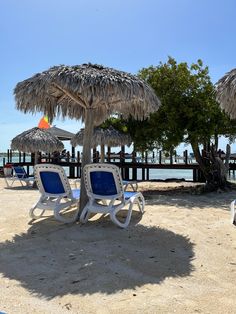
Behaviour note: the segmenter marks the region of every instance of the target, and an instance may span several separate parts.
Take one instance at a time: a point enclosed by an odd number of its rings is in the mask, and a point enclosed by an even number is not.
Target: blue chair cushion
[[[20,166],[16,166],[15,168],[14,166],[14,170],[18,178],[26,178],[28,177],[27,173],[26,173],[24,168]]]
[[[58,173],[47,171],[44,171],[40,172],[40,175],[44,189],[46,193],[55,194],[61,194],[65,193],[65,191],[59,175]]]
[[[136,192],[131,192],[127,191],[129,192],[124,192],[124,197],[125,199],[129,199],[130,198],[136,194],[138,193]]]
[[[75,199],[79,199],[80,197],[80,189],[73,189],[72,192],[72,194]]]
[[[90,175],[92,190],[93,193],[99,195],[105,195],[103,196],[113,195],[117,194],[117,191],[114,178],[112,173],[111,172],[99,171],[94,171],[96,172],[91,172]]]

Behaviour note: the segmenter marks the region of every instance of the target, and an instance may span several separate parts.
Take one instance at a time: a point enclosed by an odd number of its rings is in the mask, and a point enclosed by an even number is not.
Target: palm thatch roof
[[[135,76],[124,72],[90,63],[77,66],[67,66],[63,65],[51,67],[49,70],[37,74],[30,78],[18,83],[14,90],[16,102],[16,108],[24,112],[32,112],[30,113],[43,112],[51,120],[57,116],[84,119],[86,109],[93,109],[94,117],[94,125],[99,125],[112,113],[117,112],[122,113],[124,117],[131,115],[136,118],[141,119],[146,117],[152,112],[157,110],[160,105],[160,102],[155,93],[147,83]]]
[[[64,146],[62,142],[56,137],[53,135],[49,133],[44,129],[41,129],[37,127],[35,127],[20,134],[13,138],[11,142],[11,149],[16,150],[18,150],[24,152],[34,153],[38,151],[50,152],[59,151],[63,150]]]
[[[74,118],[78,119],[82,118],[85,122],[85,133],[83,145],[82,168],[91,161],[91,145],[93,130],[94,126],[98,126],[113,113],[121,113],[124,118],[131,116],[138,119],[142,119],[149,116],[150,113],[159,109],[160,102],[152,88],[144,81],[135,76],[128,73],[99,65],[94,65],[89,63],[76,66],[55,66],[46,71],[37,74],[30,78],[18,83],[14,90],[16,104],[16,108],[24,112],[30,112],[32,113],[41,112],[48,116],[50,121],[57,116]],[[87,196],[82,176],[81,184],[80,213],[87,202]]]
[[[92,140],[92,146],[95,147],[99,145],[107,145],[113,147],[125,145],[130,146],[132,142],[131,138],[128,134],[122,133],[117,130],[111,126],[107,129],[104,129],[99,127],[95,128],[94,129]],[[71,143],[74,147],[78,145],[82,146],[83,145],[84,133],[84,129],[82,129],[72,138]]]
[[[52,127],[47,129],[44,129],[51,134],[55,136],[60,140],[62,141],[67,140],[71,140],[75,135],[75,134],[68,131],[62,129],[55,126]]]
[[[217,99],[220,104],[221,108],[225,110],[230,116],[232,119],[236,119],[236,69],[234,69],[224,75],[216,84],[216,95]]]

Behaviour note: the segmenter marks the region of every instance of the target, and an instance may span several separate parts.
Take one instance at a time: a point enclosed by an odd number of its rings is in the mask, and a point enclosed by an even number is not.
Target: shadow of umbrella
[[[16,108],[24,112],[42,112],[49,117],[50,122],[57,116],[81,119],[85,122],[85,131],[83,146],[82,169],[86,164],[91,162],[91,145],[93,130],[94,127],[99,125],[113,113],[121,113],[124,118],[131,116],[137,119],[143,119],[149,116],[151,112],[157,111],[161,103],[152,88],[144,81],[136,76],[132,75],[128,73],[99,65],[89,63],[75,66],[64,66],[66,65],[55,66],[46,71],[37,74],[17,84],[14,91],[16,102]],[[81,184],[80,213],[88,200],[85,189],[83,176],[82,177]]]
[[[26,289],[32,293],[48,299],[69,294],[92,295],[98,293],[111,294],[128,289],[134,289],[149,284],[159,284],[167,278],[171,278],[189,276],[193,269],[191,262],[194,256],[193,245],[187,237],[175,233],[166,229],[131,224],[129,229],[116,229],[109,220],[103,220],[102,224],[94,222],[81,227],[77,225],[65,226],[46,218],[31,226],[27,233],[15,236],[12,241],[7,241],[0,244],[0,273],[6,278],[16,280]]]
[[[125,145],[130,146],[132,142],[132,140],[129,134],[122,133],[115,129],[114,127],[110,126],[110,127],[106,129],[99,127],[94,128],[92,139],[92,147],[95,147],[99,145],[101,146],[101,162],[104,162],[105,158],[105,145],[107,145],[111,147],[115,147]],[[82,146],[83,145],[84,135],[84,129],[81,129],[71,140],[71,145],[75,147],[78,145]]]

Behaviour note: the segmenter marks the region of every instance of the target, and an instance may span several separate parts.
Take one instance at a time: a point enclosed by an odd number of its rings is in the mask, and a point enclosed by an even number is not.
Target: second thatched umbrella
[[[64,146],[62,142],[56,137],[53,135],[49,133],[44,129],[41,129],[37,127],[36,127],[34,128],[33,128],[23,132],[12,139],[11,145],[11,149],[29,153],[35,153],[35,164],[37,163],[38,157],[38,151],[42,151],[50,153],[50,152],[59,151],[63,150]]]
[[[216,84],[216,93],[217,99],[220,104],[221,108],[225,110],[230,116],[232,119],[236,119],[236,69],[234,69],[224,75]]]
[[[63,65],[53,67],[46,71],[37,74],[32,77],[17,84],[14,91],[16,102],[16,108],[24,112],[42,112],[49,117],[50,122],[57,116],[74,118],[78,119],[82,118],[85,123],[85,133],[83,147],[82,167],[91,161],[91,145],[93,130],[94,126],[98,126],[113,113],[121,113],[125,117],[132,116],[138,119],[142,119],[148,116],[152,112],[158,110],[160,102],[155,93],[147,83],[135,76],[128,73],[99,65],[87,64],[83,64],[78,66],[67,66]],[[82,175],[81,186],[80,213],[88,199],[86,193]]]
[[[125,145],[130,146],[132,142],[131,138],[128,134],[122,133],[117,130],[111,126],[110,127],[106,129],[98,127],[94,128],[92,139],[92,147],[95,147],[99,145],[101,146],[101,162],[104,162],[105,156],[105,145],[107,145],[113,147],[121,146]],[[74,147],[78,145],[82,146],[83,145],[84,133],[84,129],[82,129],[72,138],[71,143]]]

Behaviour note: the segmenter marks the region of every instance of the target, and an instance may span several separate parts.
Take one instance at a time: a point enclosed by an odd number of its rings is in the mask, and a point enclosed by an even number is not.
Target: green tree
[[[162,103],[159,111],[151,115],[149,119],[141,122],[130,119],[128,123],[128,129],[132,136],[136,146],[139,150],[162,146],[163,150],[172,150],[182,142],[191,144],[195,157],[206,179],[206,188],[209,190],[214,190],[218,188],[225,188],[228,184],[226,178],[226,170],[221,160],[217,155],[218,135],[228,135],[236,133],[236,126],[235,121],[231,121],[221,110],[215,98],[214,87],[209,76],[208,67],[203,66],[201,59],[189,66],[186,62],[178,63],[174,59],[170,57],[166,63],[161,63],[157,66],[153,66],[142,69],[138,75],[148,82],[156,92]]]

